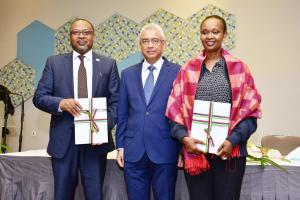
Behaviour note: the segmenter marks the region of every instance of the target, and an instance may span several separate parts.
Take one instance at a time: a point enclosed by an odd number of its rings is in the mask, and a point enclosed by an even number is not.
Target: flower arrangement
[[[263,168],[267,165],[271,165],[280,169],[284,171],[287,171],[287,169],[281,166],[281,165],[274,161],[272,160],[279,160],[283,161],[290,162],[290,161],[286,159],[282,156],[278,150],[265,148],[263,147],[259,147],[252,143],[248,142],[247,145],[247,151],[248,153],[247,158],[247,162],[261,163],[260,164],[261,168]]]

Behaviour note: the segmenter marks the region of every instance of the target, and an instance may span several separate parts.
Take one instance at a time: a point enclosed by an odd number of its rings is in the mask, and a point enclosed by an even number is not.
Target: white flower
[[[252,156],[256,158],[262,158],[263,155],[262,154],[261,149],[256,146],[255,144],[248,142],[247,145],[247,149],[248,155]]]
[[[271,165],[280,169],[284,171],[287,171],[287,169],[281,166],[275,162],[271,160],[269,156],[268,155],[268,151],[270,156],[274,156],[276,157],[280,155],[281,160],[282,158],[282,157],[279,151],[277,153],[277,150],[271,150],[271,151],[265,148],[264,149],[266,150],[267,154],[264,155],[262,152],[262,147],[258,147],[254,144],[249,142],[247,144],[247,150],[248,154],[247,158],[247,162],[255,162],[255,163],[259,162],[261,166],[261,168],[264,168],[266,164],[269,165]],[[286,158],[285,160],[287,161]]]

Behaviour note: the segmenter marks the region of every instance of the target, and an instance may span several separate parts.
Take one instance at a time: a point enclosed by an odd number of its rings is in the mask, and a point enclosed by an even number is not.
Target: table
[[[0,200],[19,200],[23,199],[30,200],[53,200],[53,178],[50,159],[45,152],[42,156],[34,156],[34,154],[29,154],[29,156],[10,156],[0,155]],[[300,167],[294,166],[286,166],[288,173],[280,170],[271,166],[267,166],[264,170],[256,165],[247,165],[242,187],[241,196],[241,200],[294,200],[300,200]],[[114,159],[109,159],[107,165],[107,169],[103,188],[104,198],[106,200],[126,200],[126,190],[123,175],[123,171],[119,169]],[[176,200],[188,200],[188,193],[182,170],[179,170],[176,188]],[[75,199],[78,200],[83,199],[83,192],[81,186],[78,186],[76,190]]]
[[[286,172],[272,166],[268,166],[263,169],[259,166],[255,165],[247,165],[243,181],[240,198],[242,200],[300,200],[300,166],[284,166],[288,171]]]

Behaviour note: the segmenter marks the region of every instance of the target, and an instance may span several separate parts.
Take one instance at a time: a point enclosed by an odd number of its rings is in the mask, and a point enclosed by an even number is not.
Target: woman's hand
[[[225,140],[222,144],[218,149],[218,151],[216,155],[220,157],[221,159],[225,160],[230,157],[231,153],[233,149],[233,145],[232,144],[229,140]]]
[[[202,154],[205,153],[196,146],[199,144],[205,144],[204,142],[194,138],[188,137],[187,136],[182,139],[182,143],[183,143],[187,151],[187,152],[197,154]]]

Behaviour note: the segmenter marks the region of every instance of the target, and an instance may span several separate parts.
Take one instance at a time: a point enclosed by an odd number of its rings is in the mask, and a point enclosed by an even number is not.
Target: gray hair
[[[151,29],[155,29],[158,30],[163,40],[165,40],[165,36],[163,31],[162,29],[158,24],[154,23],[151,23],[144,25],[141,30],[139,36],[139,41],[141,38],[142,33],[146,31],[147,30]]]

